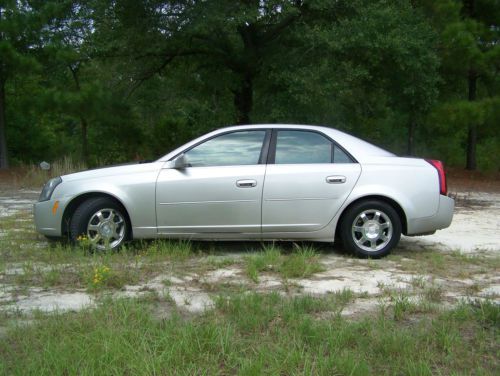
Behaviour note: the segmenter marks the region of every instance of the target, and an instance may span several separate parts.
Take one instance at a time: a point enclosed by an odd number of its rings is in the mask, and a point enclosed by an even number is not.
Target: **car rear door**
[[[262,229],[265,238],[273,233],[294,232],[309,232],[318,230],[326,226],[336,214],[352,190],[361,172],[361,167],[338,145],[322,133],[309,130],[287,129],[275,129],[272,136],[263,192],[262,211]]]
[[[264,129],[227,132],[217,136],[191,148],[184,153],[189,167],[180,169],[168,168],[162,169],[157,180],[156,203],[158,233],[166,234],[189,233],[261,233],[261,205],[265,166],[263,162],[263,146],[270,136],[270,131]]]

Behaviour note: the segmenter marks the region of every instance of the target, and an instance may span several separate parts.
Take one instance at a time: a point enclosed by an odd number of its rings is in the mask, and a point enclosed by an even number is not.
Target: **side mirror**
[[[173,164],[172,168],[177,169],[183,169],[189,166],[186,158],[184,154],[182,154],[180,155],[172,161],[173,163]]]

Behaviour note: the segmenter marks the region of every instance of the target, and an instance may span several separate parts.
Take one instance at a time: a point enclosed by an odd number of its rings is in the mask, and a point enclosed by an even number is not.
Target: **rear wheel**
[[[402,228],[399,216],[392,206],[382,201],[376,200],[368,200],[359,202],[350,207],[343,217],[340,227],[340,234],[344,247],[348,250],[361,257],[372,257],[377,258],[385,256],[397,245],[400,239]]]
[[[93,198],[83,202],[76,210],[72,217],[70,227],[70,236],[72,241],[76,241],[82,237],[86,237],[92,246],[100,250],[111,249],[117,249],[128,239],[129,227],[123,208],[114,201],[108,198],[102,197],[98,198]]]
[[[51,242],[55,242],[59,241],[63,239],[62,237],[46,235],[43,236],[45,237],[47,241]]]

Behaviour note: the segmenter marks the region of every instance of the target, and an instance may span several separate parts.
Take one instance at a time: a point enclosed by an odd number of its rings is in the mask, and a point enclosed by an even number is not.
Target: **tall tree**
[[[29,69],[34,63],[30,56],[27,56],[30,40],[29,30],[30,26],[29,13],[24,2],[12,1],[7,1],[0,5],[0,168],[9,168],[6,135],[7,120],[6,115],[7,100],[6,87],[7,83],[17,72]]]
[[[43,45],[42,31],[49,31],[45,29],[46,21],[50,19],[53,9],[50,2],[23,0],[5,0],[0,5],[0,169],[9,167],[8,159],[7,130],[8,120],[6,116],[8,100],[7,85],[10,80],[17,76],[26,76],[40,67],[36,58],[37,53]]]
[[[417,127],[431,108],[437,96],[438,60],[435,50],[436,35],[419,9],[414,9],[408,1],[351,1],[335,3],[336,7],[327,6],[317,12],[304,12],[300,22],[292,26],[293,33],[288,32],[280,38],[281,45],[267,61],[258,88],[258,95],[269,103],[264,110],[259,106],[260,120],[265,120],[264,116],[271,114],[273,121],[294,121],[332,124],[363,135],[398,151],[414,154]],[[402,143],[406,135],[406,146]]]
[[[467,72],[468,92],[467,96],[469,101],[473,102],[477,100],[477,84],[479,79],[498,73],[493,71],[500,69],[500,47],[498,43],[500,35],[500,1],[490,0],[463,0],[462,16],[466,25],[466,29],[476,41],[469,47],[472,50]],[[472,121],[468,127],[466,168],[474,171],[477,167],[476,157],[478,124]]]
[[[436,111],[441,113],[452,110],[461,116],[456,119],[466,127],[466,168],[474,171],[477,167],[477,149],[479,130],[486,124],[487,118],[486,113],[492,114],[492,110],[488,107],[498,102],[494,98],[498,96],[497,90],[492,90],[500,69],[500,0],[442,0],[438,2],[427,0],[423,0],[418,2],[427,13],[440,34],[440,53],[442,61],[442,66],[441,70],[444,83],[441,94],[441,102]],[[440,119],[446,123],[445,118]]]
[[[89,118],[94,101],[92,97],[97,97],[98,89],[93,93],[86,92],[82,78],[87,66],[93,62],[95,52],[92,46],[92,9],[87,1],[69,1],[59,4],[57,15],[50,23],[50,27],[55,31],[46,40],[45,57],[45,63],[47,71],[52,78],[52,87],[59,95],[53,104],[60,107],[61,112],[75,116],[79,120],[81,135],[81,158],[88,166],[89,162],[89,143],[88,138]]]
[[[383,2],[367,2],[363,8],[356,10],[356,15],[343,22],[337,33],[336,51],[341,62],[347,60],[349,64],[347,69],[360,68],[364,71],[358,84],[362,90],[371,96],[368,102],[373,106],[382,106],[383,111],[399,118],[400,128],[406,128],[406,154],[415,155],[416,131],[421,120],[431,108],[437,96],[438,68],[438,59],[434,50],[435,34],[419,10],[414,9],[409,2],[399,1],[385,1]],[[393,125],[388,133],[395,135],[398,131]]]
[[[106,8],[103,12],[109,16],[112,11],[114,23],[104,19],[105,26],[100,29],[107,35],[113,34],[118,39],[125,41],[124,45],[135,62],[134,66],[140,66],[134,76],[135,84],[139,85],[165,69],[173,60],[189,57],[192,61],[197,60],[199,66],[205,68],[210,67],[215,71],[223,72],[231,77],[229,90],[232,92],[236,123],[240,124],[249,122],[253,106],[254,83],[261,70],[263,61],[268,51],[279,47],[278,37],[289,29],[291,25],[299,19],[305,6],[304,1],[298,0],[278,1],[274,0],[264,1],[232,0],[199,2],[187,1],[133,1],[121,0]]]
[[[298,80],[297,72],[305,73],[323,88],[312,95],[316,98],[328,86],[332,87],[332,80],[341,80],[337,66],[362,66],[373,74],[371,82],[357,82],[369,90],[375,81],[381,90],[390,91],[391,106],[411,112],[409,144],[412,149],[414,128],[421,116],[430,106],[435,96],[436,68],[437,62],[430,46],[425,45],[430,41],[429,29],[406,2],[341,1],[333,2],[324,0],[208,1],[203,2],[181,1],[135,1],[121,0],[106,7],[101,13],[109,16],[95,26],[105,35],[113,35],[131,56],[129,68],[138,67],[133,74],[135,84],[139,85],[173,66],[172,61],[188,60],[197,65],[200,71],[218,79],[212,82],[222,90],[229,90],[232,96],[236,123],[250,123],[255,105],[255,94],[263,87],[272,88],[263,81],[270,79],[269,66],[274,74],[283,77],[279,71],[291,72],[285,90],[294,91],[293,82]],[[320,67],[326,65],[338,73],[336,77],[320,76]],[[344,101],[335,94],[329,98],[331,112],[332,100]],[[255,113],[253,118],[263,119],[262,115]],[[322,43],[321,38],[330,38],[327,43]],[[350,27],[355,28],[355,41]],[[264,94],[276,95],[281,94],[269,92]],[[305,72],[304,66],[313,71]],[[390,20],[390,26],[383,23]],[[369,23],[367,32],[366,19]]]

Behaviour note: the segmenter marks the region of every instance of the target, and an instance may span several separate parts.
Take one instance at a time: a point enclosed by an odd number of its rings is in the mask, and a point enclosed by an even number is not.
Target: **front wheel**
[[[370,257],[377,258],[385,256],[397,245],[400,239],[402,230],[401,220],[398,214],[393,207],[383,201],[373,200],[362,201],[353,205],[345,214],[340,224],[340,236],[345,248],[360,257]]]
[[[84,202],[77,208],[72,217],[71,221],[70,230],[71,240],[75,242],[82,237],[87,238],[91,245],[99,250],[112,249],[117,249],[127,240],[129,227],[123,209],[116,203],[112,200],[104,197],[90,199]]]

